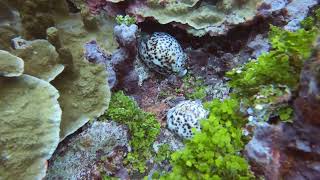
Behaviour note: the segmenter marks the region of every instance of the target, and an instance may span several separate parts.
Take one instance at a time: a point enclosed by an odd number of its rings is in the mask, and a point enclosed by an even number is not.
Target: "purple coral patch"
[[[96,41],[94,40],[92,40],[84,45],[85,52],[84,53],[85,57],[89,62],[97,64],[101,64],[104,65],[108,74],[108,79],[109,87],[112,88],[114,87],[117,81],[116,74],[110,61],[111,59],[110,55],[108,55],[105,53],[103,51],[98,45]]]

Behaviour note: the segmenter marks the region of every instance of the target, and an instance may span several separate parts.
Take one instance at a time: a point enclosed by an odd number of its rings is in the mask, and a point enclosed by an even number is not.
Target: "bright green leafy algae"
[[[169,145],[168,144],[164,144],[160,146],[158,151],[155,157],[155,161],[156,163],[160,163],[166,160],[169,160],[173,151],[171,150]]]
[[[274,26],[271,26],[271,30],[269,38],[273,49],[268,53],[261,55],[257,60],[253,60],[248,63],[241,69],[236,69],[226,74],[231,80],[229,84],[235,91],[238,96],[242,96],[249,97],[259,92],[262,86],[273,85],[286,85],[292,88],[296,88],[299,81],[299,77],[303,62],[311,53],[312,44],[316,36],[316,30],[307,31],[303,29],[301,29],[296,32],[292,32],[286,31]]]
[[[249,165],[245,159],[241,157],[240,152],[243,148],[244,142],[241,129],[247,121],[239,111],[241,102],[247,106],[254,105],[268,104],[269,114],[277,114],[282,121],[289,121],[293,113],[292,109],[287,103],[281,104],[281,98],[283,98],[291,92],[296,90],[299,82],[299,77],[303,64],[304,60],[308,58],[311,52],[312,46],[318,31],[316,28],[311,26],[311,20],[307,20],[306,25],[308,29],[301,29],[295,32],[291,32],[283,30],[277,27],[271,26],[271,31],[269,37],[273,49],[268,53],[265,53],[256,60],[251,61],[242,67],[228,72],[227,75],[232,80],[228,84],[235,90],[231,95],[232,98],[224,101],[214,100],[205,105],[210,111],[209,119],[201,121],[202,130],[195,133],[194,137],[190,140],[186,141],[185,147],[182,151],[174,152],[171,156],[173,171],[160,179],[253,179],[254,177],[249,169]]]
[[[136,23],[136,21],[134,17],[130,17],[129,15],[124,16],[122,15],[118,15],[117,14],[116,19],[117,24],[122,25],[120,24],[124,24],[128,26],[129,26]]]
[[[314,26],[315,21],[314,17],[311,16],[306,18],[302,21],[301,20],[301,24],[300,22],[302,28],[306,30],[311,30]]]
[[[268,121],[269,118],[273,116],[279,116],[280,120],[290,122],[291,120],[291,116],[293,112],[291,108],[289,107],[287,103],[284,103],[290,96],[291,93],[289,88],[286,86],[280,86],[268,85],[270,86],[265,86],[261,88],[259,92],[255,95],[253,97],[252,104],[256,106],[256,109],[262,109],[259,111],[264,111],[264,116],[260,118],[264,121]],[[264,105],[264,108],[258,108],[258,106],[263,107]]]
[[[205,120],[201,120],[201,131],[194,131],[195,134],[193,138],[185,141],[185,148],[180,151],[172,153],[165,146],[158,153],[154,159],[156,163],[170,159],[173,171],[166,174],[160,171],[153,174],[153,178],[160,179],[255,179],[248,165],[248,162],[240,155],[246,141],[242,133],[242,129],[247,122],[247,118],[240,111],[240,103],[246,107],[264,106],[267,110],[265,114],[264,120],[268,120],[272,116],[278,116],[281,120],[286,122],[291,120],[293,111],[287,100],[297,89],[299,82],[299,76],[305,59],[307,59],[311,53],[312,45],[318,32],[315,26],[318,17],[315,14],[315,18],[307,18],[302,24],[303,29],[293,32],[286,31],[272,25],[269,35],[269,40],[272,46],[271,51],[262,55],[256,60],[252,60],[240,68],[235,69],[227,73],[227,77],[231,78],[229,85],[234,89],[230,99],[222,101],[218,100],[214,100],[205,104],[205,106],[210,112],[209,117]],[[144,170],[146,160],[151,157],[151,153],[149,149],[159,130],[151,131],[149,127],[160,128],[153,116],[149,117],[146,113],[142,112],[133,101],[122,93],[116,93],[113,98],[115,103],[111,103],[108,114],[111,119],[128,124],[129,128],[132,133],[131,143],[135,150],[127,157],[127,161],[140,170]],[[187,90],[194,87],[195,83],[199,88],[202,84],[187,76],[184,80],[184,85],[183,89],[177,89],[177,93],[184,93],[189,99],[202,99],[206,96],[204,92],[201,88],[188,92]],[[147,132],[153,134],[152,138],[140,138]],[[147,117],[144,121],[140,121],[140,115]],[[136,149],[141,149],[143,153],[137,153]],[[143,159],[143,164],[139,163],[139,159]],[[147,144],[147,149],[146,146],[141,147],[141,144]],[[146,126],[140,124],[145,122]]]
[[[155,155],[154,156],[154,161],[158,166],[157,170],[156,171],[152,173],[152,179],[160,179],[160,177],[166,174],[167,174],[166,166],[170,165],[171,156],[174,151],[171,149],[169,144],[161,144],[159,148]],[[148,176],[144,177],[144,180],[147,180],[148,178]]]
[[[282,121],[289,121],[293,110],[288,106],[287,102],[282,102],[279,100],[297,89],[299,82],[299,78],[303,63],[310,55],[313,43],[316,37],[318,31],[316,27],[311,27],[312,19],[307,18],[304,23],[308,30],[304,29],[300,29],[295,32],[286,31],[273,25],[269,34],[269,40],[272,46],[272,50],[270,52],[263,54],[256,60],[252,60],[240,68],[235,69],[227,73],[227,77],[231,78],[229,84],[234,90],[233,96],[242,100],[246,106],[261,106],[262,104],[266,107],[267,111],[262,119],[267,120],[273,115],[278,115]]]
[[[142,173],[146,170],[146,161],[150,159],[152,155],[151,147],[156,138],[160,131],[160,125],[153,114],[142,111],[138,106],[134,100],[127,96],[121,91],[120,92],[114,93],[111,99],[108,111],[104,116],[117,122],[125,124],[128,126],[131,135],[130,142],[130,146],[132,147],[133,151],[128,154],[125,161],[130,169],[134,170],[138,170]]]
[[[244,124],[246,122],[242,115],[237,111],[239,102],[234,99],[229,99],[222,102],[218,100],[213,100],[205,105],[210,111],[209,119],[201,121],[202,131],[196,131],[194,136],[191,140],[186,141],[185,148],[181,151],[175,152],[171,157],[172,159],[173,171],[161,179],[252,179],[253,177],[249,169],[248,164],[245,159],[239,156],[240,151],[243,149],[244,144],[242,138],[242,133],[241,128]]]
[[[186,90],[185,94],[188,99],[197,100],[195,99],[203,100],[206,96],[206,89],[207,87],[202,84],[204,84],[204,80],[200,78],[197,78],[191,75],[188,75],[184,78],[183,79],[184,87]]]

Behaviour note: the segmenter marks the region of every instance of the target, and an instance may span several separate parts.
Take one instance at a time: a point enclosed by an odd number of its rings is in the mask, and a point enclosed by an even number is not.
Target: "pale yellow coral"
[[[63,71],[64,67],[65,66],[61,64],[59,60],[58,54],[54,46],[50,44],[47,40],[35,40],[30,42],[25,49],[18,49],[14,51],[14,54],[23,59],[25,63],[25,74],[31,75],[50,82],[52,80]]]
[[[21,76],[24,70],[24,63],[22,59],[18,57],[13,55],[10,53],[6,51],[0,50],[0,76],[10,77]]]
[[[59,143],[59,137],[61,114],[61,110],[57,100],[59,96],[58,92],[52,85],[45,81],[28,75],[20,75],[22,76],[9,78],[5,77],[0,77],[0,135],[0,179],[7,180],[15,179],[36,180],[40,180],[45,176],[46,170],[46,160],[50,158]]]
[[[217,35],[226,33],[232,26],[247,22],[255,17],[257,10],[257,4],[262,0],[240,1],[230,0],[226,0],[214,2],[202,2],[198,5],[196,5],[198,1],[194,0],[176,1],[170,1],[163,7],[158,4],[153,3],[158,0],[150,0],[148,4],[143,6],[135,5],[131,5],[130,13],[143,17],[151,17],[158,21],[158,22],[162,24],[175,23],[179,23],[187,26],[187,31],[192,34],[196,36],[202,36],[208,33],[211,35]]]

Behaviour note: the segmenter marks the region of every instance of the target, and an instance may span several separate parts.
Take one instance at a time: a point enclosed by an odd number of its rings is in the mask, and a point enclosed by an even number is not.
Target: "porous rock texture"
[[[287,30],[294,31],[300,28],[300,22],[307,16],[310,9],[319,3],[317,0],[267,0],[263,0],[262,4],[259,9],[258,14],[264,16],[264,17],[273,16],[273,14],[282,14],[276,19],[283,19],[281,20],[285,22],[285,24],[284,28]],[[285,13],[280,13],[283,12]]]
[[[95,121],[79,134],[75,135],[59,146],[49,163],[49,167],[46,179],[92,179],[99,170],[104,167],[99,167],[99,163],[112,152],[114,148],[121,147],[128,147],[128,136],[126,127],[125,127],[114,122],[103,122]]]
[[[116,25],[114,28],[114,34],[116,39],[119,44],[120,47],[135,48],[136,46],[137,35],[138,31],[138,27],[136,24],[132,24],[128,26],[124,24],[120,24],[122,25]]]
[[[87,43],[86,43],[84,47],[85,49],[85,56],[88,61],[93,63],[100,64],[106,67],[105,68],[105,69],[108,75],[107,79],[109,86],[110,90],[111,89],[117,84],[117,79],[116,74],[113,67],[111,63],[111,59],[110,55],[106,54],[98,45],[96,41],[91,41]]]

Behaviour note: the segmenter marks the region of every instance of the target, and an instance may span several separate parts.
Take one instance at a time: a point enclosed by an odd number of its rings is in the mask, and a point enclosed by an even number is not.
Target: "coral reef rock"
[[[259,9],[259,14],[265,17],[270,16],[272,16],[273,13],[277,14],[277,12],[282,12],[280,11],[286,12],[280,16],[276,18],[283,21],[285,21],[286,24],[284,28],[287,30],[294,31],[300,28],[300,22],[307,16],[310,9],[319,3],[318,0],[291,0],[293,1],[287,0],[263,0],[263,2]]]
[[[129,5],[128,12],[130,14],[135,15],[138,21],[142,21],[146,18],[152,18],[156,20],[161,24],[165,24],[172,23],[177,24],[182,27],[195,36],[202,36],[208,33],[211,35],[217,35],[224,34],[233,26],[252,20],[256,15],[258,3],[263,0],[238,1],[232,0],[206,1],[193,0],[189,1],[163,1],[159,0],[141,1],[136,0]]]
[[[46,170],[46,161],[51,157],[59,142],[59,136],[61,116],[61,110],[57,100],[59,96],[58,92],[52,85],[45,81],[28,75],[20,75],[22,76],[9,78],[5,77],[0,77],[0,135],[0,179],[33,179],[40,180],[45,176]]]
[[[59,102],[63,110],[62,116],[61,129],[60,135],[62,139],[74,132],[79,128],[89,121],[103,114],[108,107],[110,98],[110,89],[107,82],[107,75],[105,69],[105,67],[91,63],[82,60],[77,62],[74,66],[75,70],[71,71],[66,71],[56,78],[52,83],[59,91],[61,98],[59,98]]]
[[[93,17],[93,21],[97,20],[97,29],[92,29],[88,32],[86,23],[91,23],[91,17],[85,19],[79,14],[69,14],[66,0],[29,0],[25,1],[19,0],[1,0],[0,5],[4,2],[14,9],[19,11],[23,27],[21,31],[17,28],[20,24],[10,26],[1,24],[0,31],[1,36],[0,47],[11,52],[12,56],[5,51],[0,51],[1,60],[0,67],[1,75],[18,77],[0,77],[0,106],[1,110],[0,127],[0,179],[42,179],[45,175],[47,166],[46,161],[50,158],[60,141],[77,130],[89,121],[95,119],[107,110],[110,98],[110,89],[108,85],[105,67],[99,64],[91,63],[84,59],[84,43],[94,40],[101,43],[100,47],[105,51],[110,50],[115,45],[112,41],[113,22],[101,17]],[[10,19],[8,12],[4,12],[4,19]],[[47,37],[49,41],[43,39]],[[8,7],[0,7],[6,9]]]
[[[278,125],[268,125],[260,126],[255,129],[255,134],[253,138],[246,147],[246,154],[251,164],[253,169],[256,174],[262,175],[268,179],[319,179],[320,177],[320,145],[319,141],[320,135],[320,125],[319,121],[320,103],[319,97],[320,93],[320,85],[319,81],[320,73],[320,61],[319,57],[320,51],[320,47],[318,42],[318,46],[310,59],[305,62],[301,75],[299,96],[294,101],[294,107],[295,119],[293,123],[281,123]]]
[[[165,144],[167,144],[169,145],[171,150],[176,151],[181,149],[185,146],[184,145],[180,138],[176,138],[178,137],[173,133],[167,129],[161,129],[161,131],[158,138],[156,142],[154,142],[153,147],[154,151],[157,152],[158,152],[160,147]]]
[[[110,89],[108,85],[108,76],[104,65],[87,62],[89,61],[84,58],[85,43],[95,40],[103,52],[109,53],[109,51],[113,51],[113,45],[117,45],[112,40],[113,23],[107,20],[103,21],[100,17],[97,17],[99,27],[98,30],[92,30],[88,31],[84,26],[80,14],[76,14],[61,18],[57,18],[55,26],[59,32],[59,37],[62,47],[58,50],[60,59],[67,67],[52,83],[60,92],[59,102],[63,110],[60,136],[61,140],[70,134],[71,134],[90,120],[92,120],[104,113],[108,106],[110,98]]]
[[[200,130],[200,120],[203,119],[207,118],[208,112],[203,107],[200,101],[191,101],[187,100],[180,103],[168,111],[167,116],[167,118],[168,128],[172,131],[178,135],[183,138],[191,138],[193,134],[192,132],[192,128],[196,128],[196,130]]]
[[[137,38],[136,35],[138,31],[138,26],[134,24],[133,24],[129,26],[125,25],[126,24],[122,24],[114,27],[114,34],[117,40],[117,41],[121,47],[134,47],[136,46],[136,42]]]
[[[294,0],[290,2],[289,2],[287,6],[286,5],[287,15],[287,19],[288,23],[284,28],[287,30],[294,31],[299,29],[300,27],[300,22],[307,16],[310,9],[312,7],[318,4],[320,2],[317,0]]]
[[[24,61],[20,58],[18,57],[13,55],[6,51],[0,50],[0,76],[10,77],[21,76],[24,70]]]
[[[82,132],[70,138],[67,142],[60,146],[58,148],[49,163],[48,173],[47,174],[46,179],[91,179],[96,173],[95,166],[112,152],[114,148],[124,146],[128,147],[128,139],[127,128],[114,122],[103,122],[95,121],[86,129]]]
[[[149,68],[161,74],[169,76],[169,75],[174,74],[181,76],[185,75],[187,71],[185,68],[185,64],[188,59],[182,48],[176,39],[170,35],[166,33],[159,32],[154,32],[150,37],[144,36],[140,38],[138,48],[139,57]]]
[[[103,51],[98,45],[96,42],[97,41],[91,41],[85,44],[85,56],[88,61],[91,62],[104,65],[106,70],[108,74],[108,83],[111,90],[116,84],[117,82],[117,80],[116,74],[113,67],[111,63],[111,57],[105,53]]]
[[[263,37],[264,36],[260,34],[256,36],[255,39],[248,43],[248,47],[253,51],[252,53],[252,57],[257,58],[262,54],[269,51],[270,47],[270,45],[267,38]]]
[[[14,53],[15,54],[19,57],[23,59],[25,63],[25,69],[24,73],[30,75],[34,76],[39,78],[50,82],[64,70],[64,65],[61,64],[59,60],[58,54],[54,46],[50,44],[47,40],[33,40],[35,41],[30,41],[26,44],[25,48],[15,50]]]

